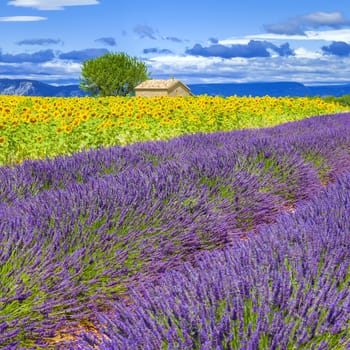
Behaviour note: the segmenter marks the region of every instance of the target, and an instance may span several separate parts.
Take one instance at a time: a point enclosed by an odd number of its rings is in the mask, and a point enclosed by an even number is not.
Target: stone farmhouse
[[[167,80],[159,80],[153,79],[147,80],[135,87],[135,95],[144,97],[165,96],[191,96],[192,94],[188,86],[187,86],[179,80],[172,78]]]

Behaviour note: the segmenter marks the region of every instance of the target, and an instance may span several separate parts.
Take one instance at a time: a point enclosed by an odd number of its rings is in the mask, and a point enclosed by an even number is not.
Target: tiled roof
[[[177,85],[179,82],[187,88],[185,85],[178,80],[173,79],[165,80],[154,80],[150,79],[152,80],[147,80],[143,82],[136,87],[136,89],[169,89],[175,85]]]

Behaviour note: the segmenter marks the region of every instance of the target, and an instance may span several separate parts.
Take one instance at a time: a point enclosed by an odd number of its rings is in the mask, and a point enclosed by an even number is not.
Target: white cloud
[[[218,44],[225,45],[236,45],[238,44],[243,45],[247,45],[251,39],[247,36],[242,38],[237,38],[235,37],[227,39],[221,40],[218,41]]]
[[[68,61],[66,60],[56,60],[54,61],[46,62],[42,64],[41,65],[41,66],[45,71],[66,73],[73,74],[75,79],[76,78],[80,75],[82,66],[80,63]]]
[[[205,68],[209,65],[213,63],[219,63],[223,59],[215,57],[212,57],[209,59],[203,57],[189,56],[191,55],[185,56],[167,55],[165,56],[159,56],[151,58],[150,60],[155,66],[170,65],[175,68],[179,68],[183,69],[185,67],[191,66],[195,66],[200,69]]]
[[[265,33],[263,34],[248,35],[241,38],[234,38],[236,37],[220,40],[219,43],[223,45],[248,44],[247,43],[251,40],[259,40],[278,41],[282,41],[289,40],[287,41],[302,40],[316,40],[305,35],[293,35],[279,34]]]
[[[307,15],[300,17],[299,21],[302,23],[311,24],[317,26],[322,25],[326,26],[341,25],[345,25],[349,24],[349,21],[345,18],[343,14],[339,12],[314,12],[316,13],[311,13]]]
[[[288,41],[297,40],[309,40],[309,37],[305,35],[295,35],[279,34],[265,33],[267,34],[248,35],[247,38],[251,40],[290,40]]]
[[[322,58],[323,56],[323,54],[321,52],[308,50],[302,47],[299,48],[295,49],[294,50],[295,56],[298,58],[318,59]]]
[[[295,17],[288,20],[284,22],[272,24],[264,25],[266,31],[270,33],[276,34],[295,35],[304,35],[306,30],[314,29],[318,29],[322,27],[332,27],[333,29],[337,29],[341,27],[350,25],[350,21],[346,19],[342,13],[338,12],[315,12],[307,15]]]
[[[42,81],[57,81],[58,85],[62,81],[70,81],[74,82],[78,81],[81,73],[81,65],[77,63],[63,60],[55,60],[53,61],[36,64],[26,62],[24,63],[6,63],[0,62],[0,78],[21,79],[32,79]]]
[[[166,56],[160,56],[151,58],[150,61],[161,63],[165,63],[177,66],[190,65],[196,64],[197,65],[204,68],[206,66],[210,64],[216,64],[224,62],[224,61],[229,62],[232,64],[247,64],[247,59],[245,58],[237,57],[229,59],[224,60],[223,58],[217,57],[211,57],[193,56],[189,55],[185,56],[173,55],[168,55]]]
[[[95,5],[99,4],[99,0],[12,0],[8,1],[8,5],[19,7],[25,7],[34,8],[40,10],[61,10],[65,7],[72,6],[76,6]]]
[[[175,76],[187,83],[228,82],[237,82],[288,81],[293,81],[307,84],[338,83],[342,83],[349,82],[350,70],[350,58],[328,57],[324,56],[320,53],[309,51],[303,48],[297,48],[295,56],[281,57],[238,58],[226,59],[214,57],[176,56],[164,56],[154,57],[148,60],[147,63],[154,78],[163,77]]]
[[[305,33],[308,38],[308,40],[314,40],[335,41],[339,41],[350,42],[350,29],[340,29],[338,30],[318,31],[306,31]]]
[[[169,55],[167,56],[161,56],[150,58],[148,61],[152,75],[158,75],[169,76],[173,75],[177,76],[182,75],[192,76],[191,80],[193,81],[193,76],[201,76],[205,77],[214,76],[220,80],[220,76],[229,75],[234,72],[238,72],[241,70],[247,70],[248,60],[245,58],[237,58],[225,59],[217,57],[201,57],[188,55],[188,56]]]
[[[305,31],[305,35],[296,35],[278,34],[268,33],[244,36],[243,38],[236,38],[236,37],[220,40],[219,43],[223,45],[246,44],[251,40],[268,40],[273,41],[277,40],[300,41],[339,41],[350,42],[350,29],[336,29],[334,30],[312,31]]]
[[[47,20],[47,18],[46,17],[34,16],[11,16],[9,17],[0,17],[0,22],[27,22],[40,21]]]

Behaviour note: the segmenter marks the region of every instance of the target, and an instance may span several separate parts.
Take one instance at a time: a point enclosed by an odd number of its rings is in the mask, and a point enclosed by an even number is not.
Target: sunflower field
[[[33,159],[51,157],[62,154],[72,154],[77,151],[104,146],[123,145],[152,140],[165,140],[185,134],[201,132],[205,133],[250,128],[273,126],[284,122],[300,120],[306,117],[345,111],[349,108],[334,102],[327,102],[320,98],[305,98],[239,97],[211,97],[203,95],[194,97],[157,97],[149,99],[137,97],[77,98],[50,98],[13,96],[0,96],[0,165],[19,163],[26,159]]]

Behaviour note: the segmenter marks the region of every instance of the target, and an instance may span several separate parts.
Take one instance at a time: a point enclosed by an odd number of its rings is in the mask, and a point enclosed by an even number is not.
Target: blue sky
[[[139,0],[127,1],[105,0],[8,0],[0,2],[0,78],[25,78],[60,84],[78,82],[83,60],[96,57],[106,52],[124,52],[145,62],[153,78],[168,78],[173,75],[187,83],[293,81],[307,84],[350,83],[350,2],[346,0],[298,0],[281,2],[276,0],[246,0],[242,1],[220,0]]]

